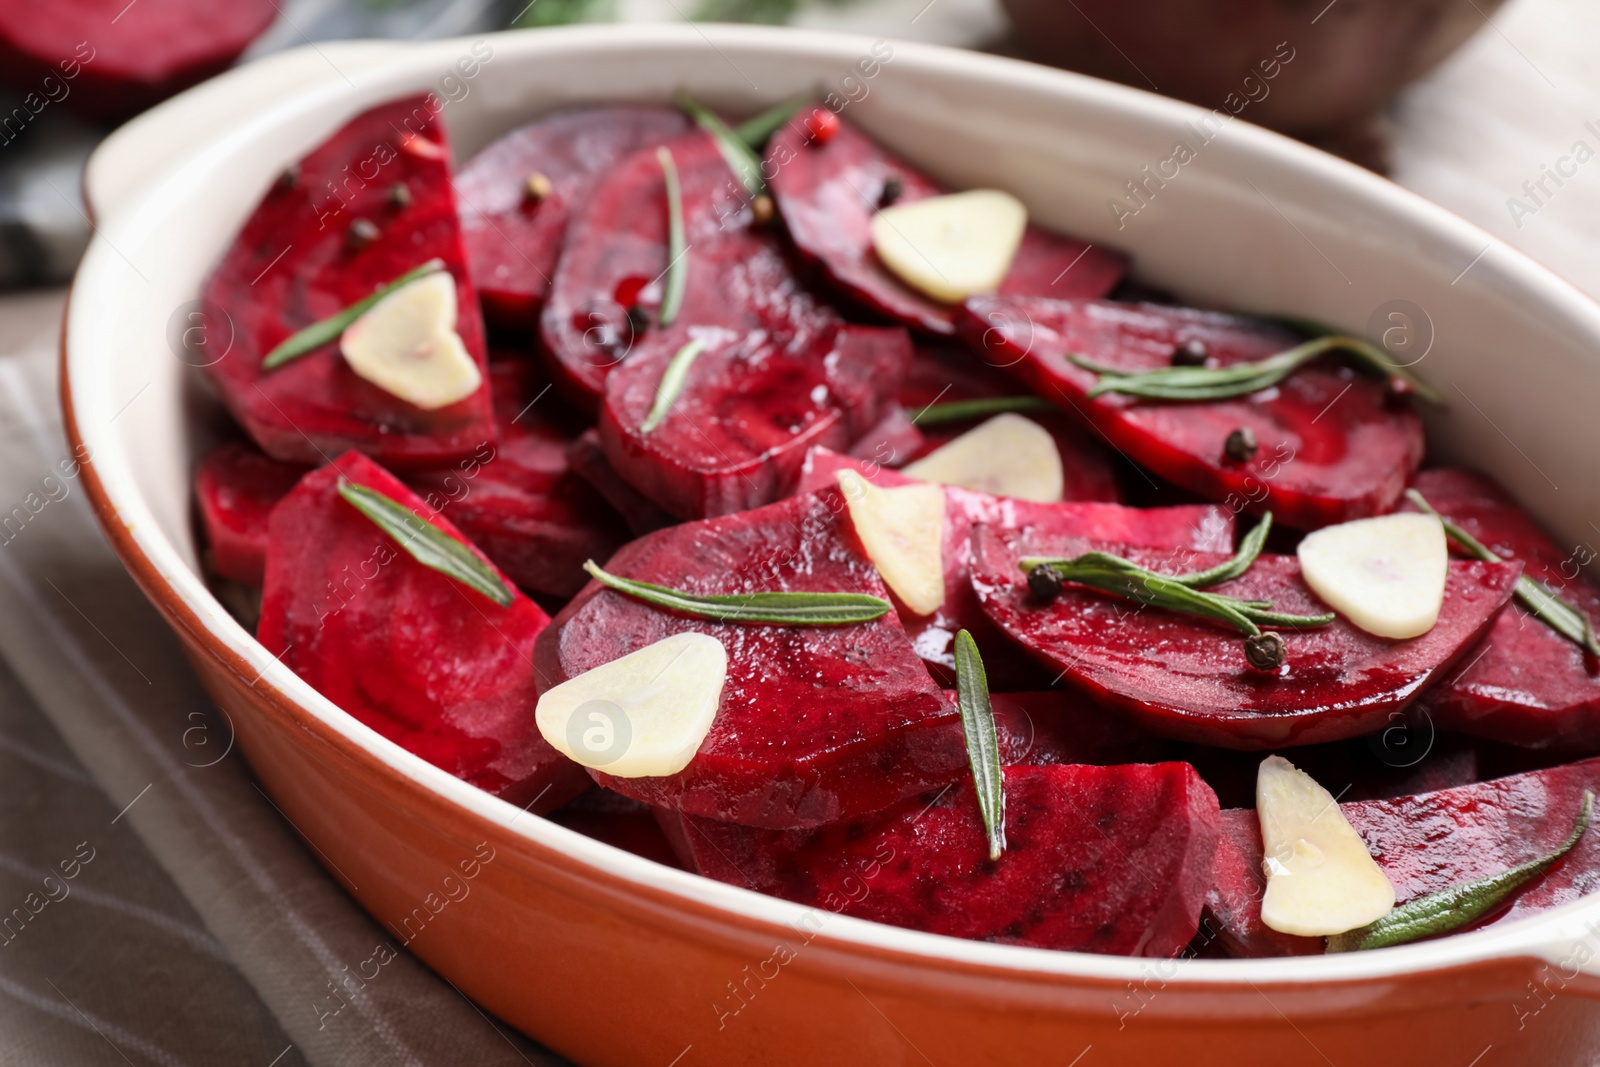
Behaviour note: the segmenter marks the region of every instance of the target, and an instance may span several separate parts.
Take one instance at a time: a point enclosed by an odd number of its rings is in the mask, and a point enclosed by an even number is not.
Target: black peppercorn
[[[1224,453],[1227,459],[1235,463],[1245,463],[1255,455],[1259,447],[1255,434],[1247,427],[1241,427],[1232,431],[1225,440]]]
[[[1174,348],[1170,358],[1171,365],[1181,367],[1201,367],[1205,366],[1210,355],[1208,347],[1202,340],[1192,338],[1182,342]]]
[[[763,226],[770,222],[775,212],[775,206],[771,197],[764,193],[753,198],[750,205],[753,223],[758,226]]]
[[[643,334],[648,328],[650,323],[648,314],[637,303],[628,307],[625,312],[632,336],[637,337]]]
[[[893,205],[903,195],[903,182],[897,177],[891,176],[884,181],[879,195],[878,206],[884,208]]]
[[[353,251],[359,251],[374,242],[381,234],[379,227],[369,219],[360,216],[352,221],[346,233],[346,244]]]
[[[1060,594],[1062,587],[1061,575],[1054,567],[1047,565],[1039,565],[1031,569],[1026,576],[1029,590],[1034,599],[1045,604],[1053,602]]]
[[[397,208],[408,206],[412,198],[409,188],[404,182],[396,182],[390,186],[387,192],[387,200],[390,205]]]
[[[1387,380],[1384,398],[1385,406],[1392,410],[1401,410],[1409,406],[1411,399],[1416,393],[1415,387],[1411,381],[1398,377],[1392,377]]]
[[[1275,671],[1283,665],[1286,657],[1286,644],[1278,633],[1270,632],[1263,632],[1246,639],[1244,643],[1246,660],[1252,668],[1261,671]]]

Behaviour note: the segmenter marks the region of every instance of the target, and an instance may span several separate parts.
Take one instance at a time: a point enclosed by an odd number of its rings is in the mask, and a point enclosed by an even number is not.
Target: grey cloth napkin
[[[202,1065],[401,1065],[562,1063],[488,1016],[399,946],[347,896],[258,787],[166,626],[110,553],[71,469],[57,402],[56,349],[63,296],[53,292],[0,298],[0,652],[11,668],[0,673],[0,934],[0,1066],[17,1063]],[[400,953],[380,977],[352,993],[336,981],[384,943]]]

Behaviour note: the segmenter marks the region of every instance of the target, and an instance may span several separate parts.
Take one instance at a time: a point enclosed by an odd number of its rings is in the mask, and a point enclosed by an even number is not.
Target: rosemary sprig
[[[761,161],[749,144],[725,123],[720,117],[692,99],[684,89],[677,93],[677,104],[700,128],[714,137],[723,158],[750,196],[754,197],[766,192],[766,185],[761,173]]]
[[[502,607],[508,607],[515,601],[515,594],[508,584],[467,546],[378,491],[340,477],[336,485],[340,496],[373,522],[419,563],[449,577],[483,595]]]
[[[670,360],[660,381],[652,406],[640,427],[641,433],[648,434],[654,431],[665,418],[683,389],[691,364],[707,345],[703,338],[693,338],[681,347]]]
[[[800,96],[782,102],[746,120],[733,128],[733,132],[753,151],[760,152],[774,133],[790,121],[807,100],[806,96]]]
[[[1178,401],[1209,401],[1243,396],[1277,385],[1310,359],[1337,350],[1353,357],[1357,364],[1386,378],[1404,380],[1423,400],[1440,407],[1445,405],[1444,396],[1408,369],[1395,364],[1385,352],[1365,341],[1344,335],[1329,335],[1312,338],[1292,348],[1257,361],[1238,363],[1223,367],[1163,367],[1137,373],[1104,366],[1077,355],[1067,356],[1072,363],[1100,376],[1087,394],[1090,399],[1110,392],[1145,398]]]
[[[1424,896],[1395,909],[1372,924],[1328,939],[1328,952],[1362,951],[1402,944],[1425,937],[1448,933],[1474,921],[1506,902],[1522,886],[1542,874],[1570,851],[1585,833],[1592,819],[1595,794],[1585,790],[1577,820],[1569,837],[1553,851],[1500,873]]]
[[[586,572],[609,588],[652,604],[686,614],[721,622],[822,626],[858,623],[872,621],[892,610],[891,602],[871,595],[839,592],[760,592],[745,594],[696,594],[609,574],[590,560],[583,565]]]
[[[1174,580],[1193,588],[1204,588],[1236,578],[1246,572],[1260,554],[1272,525],[1272,515],[1269,511],[1256,526],[1242,539],[1234,556],[1226,562],[1201,571],[1173,576]]]
[[[348,326],[383,298],[400,288],[428,275],[446,269],[443,259],[434,258],[381,286],[368,296],[332,315],[302,328],[274,347],[264,358],[262,364],[263,369],[271,370],[314,350],[338,338]]]
[[[1518,580],[1514,590],[1515,599],[1530,613],[1589,654],[1600,656],[1600,643],[1587,616],[1540,582],[1524,573]],[[1440,518],[1448,537],[1478,559],[1487,562],[1505,562],[1505,558],[1484,545],[1468,532],[1435,510],[1417,490],[1409,489],[1406,494],[1409,500],[1422,511]]]
[[[973,780],[988,840],[990,860],[998,861],[1005,848],[1004,778],[985,669],[976,643],[967,630],[961,629],[954,639],[954,657],[957,679],[957,698]]]
[[[1055,406],[1045,399],[1035,396],[983,398],[927,405],[911,418],[914,425],[926,426],[965,421],[1003,413],[1049,412],[1056,410]]]
[[[658,148],[656,155],[663,173],[668,210],[668,263],[664,285],[664,291],[658,317],[661,327],[670,326],[675,319],[681,306],[686,286],[688,269],[682,199],[678,173],[671,152],[663,146]]]

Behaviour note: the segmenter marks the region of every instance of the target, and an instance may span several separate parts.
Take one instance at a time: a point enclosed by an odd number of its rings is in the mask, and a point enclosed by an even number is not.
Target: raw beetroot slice
[[[605,560],[629,538],[622,517],[569,465],[568,450],[577,430],[529,359],[521,357],[490,364],[498,443],[447,469],[408,475],[407,484],[445,514],[517,584],[530,592],[563,597],[574,595],[586,580],[581,566],[586,559]]]
[[[1218,832],[1217,799],[1189,766],[1180,763],[1104,766],[1078,765],[1010,766],[1004,772],[1007,848],[998,862],[989,861],[983,825],[970,781],[928,799],[918,798],[883,816],[808,833],[761,830],[686,817],[679,839],[704,875],[845,915],[951,936],[1056,949],[1157,957],[1175,956],[1194,936],[1211,873]]]
[[[1600,750],[1600,665],[1576,646],[1515,602],[1500,616],[1481,649],[1468,658],[1464,666],[1427,693],[1419,704],[1439,727],[1529,747],[1586,752]],[[1583,575],[1581,566],[1593,558],[1593,550],[1581,544],[1569,552],[1558,547],[1498,484],[1472,471],[1439,469],[1419,472],[1414,484],[1431,506],[1496,552],[1523,561],[1526,575],[1549,586],[1596,623],[1600,623],[1600,590]]]
[[[123,119],[226,69],[272,22],[280,10],[274,0],[145,0],[133,5],[124,0],[50,0],[46,3],[12,0],[0,4],[0,68],[8,85],[23,92],[46,93],[78,113],[102,120]],[[50,85],[65,86],[65,94],[55,98]]]
[[[443,129],[421,97],[383,105],[357,116],[299,163],[293,179],[276,182],[262,199],[204,287],[207,338],[232,338],[225,354],[207,368],[230,412],[268,454],[287,461],[318,464],[347,449],[357,449],[396,469],[444,464],[467,456],[494,437],[489,390],[485,386],[461,402],[426,412],[359,378],[346,363],[334,341],[272,370],[263,370],[262,360],[275,346],[301,328],[331,316],[430,259],[440,258],[457,281],[458,334],[481,368],[485,363],[483,327],[475,293],[467,278]],[[376,237],[364,245],[365,226],[351,227],[358,219],[376,227]]]
[[[656,401],[662,378],[675,353],[659,345],[644,345],[607,377],[599,430],[608,460],[624,479],[673,514],[688,519],[728,514],[766,504],[788,493],[799,478],[807,448],[817,444],[845,448],[880,422],[911,359],[910,338],[899,328],[843,327],[830,337],[823,335],[801,352],[770,344],[762,337],[731,338],[714,334],[691,364],[677,399],[666,416],[648,433],[642,428]]]
[[[1397,904],[1498,873],[1549,853],[1571,833],[1585,790],[1600,792],[1600,760],[1591,760],[1414,796],[1342,804],[1340,808],[1396,889]],[[1266,927],[1260,920],[1260,899],[1266,888],[1258,815],[1253,809],[1222,812],[1222,832],[1216,855],[1214,883],[1206,906],[1221,928],[1224,946],[1235,956],[1275,956],[1323,953],[1324,939],[1281,934]],[[1600,890],[1600,836],[1590,830],[1557,866],[1516,895],[1506,908],[1492,915],[1479,926],[1525,918]]]
[[[639,151],[610,169],[572,220],[539,325],[558,386],[588,411],[599,408],[605,376],[642,344],[674,352],[689,338],[689,329],[725,330],[738,337],[763,332],[772,344],[804,352],[818,336],[831,335],[839,316],[800,287],[771,232],[756,226],[737,182],[711,136],[698,130],[666,143],[679,177],[687,247],[683,259],[688,286],[674,322],[664,330],[658,324],[668,262],[668,203],[663,172],[655,147]]]
[[[272,512],[259,640],[289,667],[340,708],[423,759],[510,802],[541,812],[558,807],[588,785],[581,768],[556,752],[541,736],[534,722],[536,695],[532,661],[534,640],[550,621],[542,609],[519,593],[507,608],[416,561],[336,491],[340,476],[377,490],[465,544],[460,533],[388,472],[353,451],[307,476]]]
[[[1169,366],[1175,346],[1194,339],[1205,343],[1216,366],[1258,360],[1292,347],[1301,339],[1281,327],[1241,317],[1160,305],[1000,297],[969,300],[957,317],[958,329],[986,361],[1011,371],[1042,396],[1085,417],[1128,457],[1164,478],[1213,500],[1256,513],[1271,510],[1281,523],[1304,531],[1392,510],[1424,454],[1422,422],[1409,407],[1386,402],[1384,384],[1326,357],[1301,368],[1278,386],[1247,397],[1207,402],[1158,402],[1111,394],[1085,399],[1097,376],[1070,363],[1072,353],[1102,365],[1133,371]],[[1246,463],[1228,460],[1223,449],[1228,436],[1241,427],[1253,432],[1259,448]]]
[[[768,146],[765,169],[776,204],[801,255],[820,264],[832,283],[864,305],[906,325],[937,334],[952,334],[952,309],[904,285],[877,260],[869,227],[890,178],[901,184],[897,203],[907,203],[943,193],[943,189],[878,146],[864,134],[843,122],[827,143],[816,143],[803,121],[796,120],[774,134]],[[1005,294],[1096,299],[1112,291],[1128,267],[1125,254],[1029,226],[1000,291]]]
[[[504,328],[532,330],[551,283],[569,218],[585,201],[591,188],[605,172],[639,149],[675,138],[687,129],[687,120],[674,108],[615,108],[572,109],[548,116],[496,139],[461,169],[455,184],[471,277],[490,323]],[[539,197],[529,194],[529,179],[536,173],[549,182],[549,192]]]
[[[542,690],[676,633],[698,630],[724,643],[730,663],[717,718],[688,768],[668,778],[618,778],[591,770],[600,784],[634,799],[716,819],[777,828],[813,826],[876,811],[959,778],[968,765],[958,716],[919,661],[893,612],[871,623],[839,626],[730,625],[672,613],[592,583],[560,613],[535,647]],[[767,590],[850,591],[886,595],[874,567],[851,543],[841,495],[835,490],[780,502],[751,512],[676,526],[639,539],[618,552],[607,566],[613,574],[699,593],[729,594]]]
[[[231,441],[212,450],[202,460],[194,477],[197,503],[215,571],[223,577],[254,586],[262,585],[268,542],[268,517],[273,506],[294,487],[307,470],[303,466],[274,460],[248,444]]]
[[[973,580],[984,610],[999,628],[1074,685],[1105,705],[1125,711],[1157,734],[1231,748],[1256,749],[1339,740],[1374,730],[1445,672],[1484,635],[1508,600],[1521,569],[1518,564],[1452,561],[1438,623],[1425,635],[1397,642],[1365,634],[1340,618],[1321,628],[1283,631],[1288,661],[1275,673],[1258,672],[1246,664],[1240,634],[1217,623],[1068,585],[1054,602],[1044,606],[1032,598],[1017,560],[1025,556],[1073,557],[1092,550],[1108,551],[1162,574],[1192,572],[1222,563],[1226,556],[1178,549],[1158,550],[979,525],[973,532]],[[1267,600],[1280,612],[1311,615],[1326,610],[1300,579],[1298,562],[1291,556],[1261,555],[1241,578],[1211,587],[1211,591],[1248,600]]]

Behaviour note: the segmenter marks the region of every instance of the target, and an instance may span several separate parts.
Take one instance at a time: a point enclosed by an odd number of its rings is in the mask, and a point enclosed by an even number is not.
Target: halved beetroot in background
[[[274,0],[138,0],[51,0],[45,3],[11,0],[0,4],[0,69],[8,86],[21,92],[48,93],[47,76],[68,87],[59,103],[75,112],[99,120],[122,120],[226,69],[273,21],[280,10]]]
[[[998,862],[989,860],[985,833],[970,779],[931,798],[914,800],[883,816],[806,833],[773,831],[686,818],[678,841],[690,849],[694,868],[708,877],[854,917],[951,936],[1056,949],[1158,957],[1176,956],[1194,935],[1207,890],[1219,830],[1216,798],[1189,766],[1176,762],[1151,765],[1088,766],[1084,765],[1011,766],[1005,769],[1006,850]]]
[[[1514,602],[1497,622],[1481,648],[1466,660],[1464,666],[1427,693],[1420,704],[1439,727],[1524,746],[1582,753],[1600,749],[1600,663]],[[1600,623],[1600,590],[1584,576],[1583,567],[1596,553],[1582,544],[1570,551],[1559,548],[1500,486],[1481,474],[1465,470],[1438,469],[1420,472],[1413,483],[1430,505],[1498,553],[1523,561],[1526,575],[1544,583],[1596,623]]]
[[[455,181],[471,278],[490,322],[506,329],[533,330],[554,274],[568,220],[604,173],[637,150],[678,137],[689,127],[686,118],[674,108],[581,108],[552,114],[498,138],[462,167]],[[535,172],[549,180],[550,192],[539,199],[528,194],[528,181]]]
[[[1402,796],[1465,785],[1493,775],[1480,773],[1479,751],[1472,739],[1458,735],[1439,735],[1424,724],[1414,705],[1366,737],[1294,748],[1291,761],[1345,802]],[[1216,793],[1223,808],[1253,808],[1261,753],[1170,742],[1164,758],[1191,763]]]
[[[1600,792],[1600,759],[1413,796],[1341,804],[1341,809],[1395,888],[1397,904],[1505,871],[1552,851],[1569,835],[1578,816],[1584,790]],[[1324,939],[1286,935],[1267,928],[1260,920],[1260,899],[1265,890],[1262,840],[1255,810],[1223,811],[1222,832],[1216,855],[1214,883],[1206,907],[1220,926],[1224,945],[1235,957],[1322,954]],[[1524,918],[1600,890],[1600,836],[1590,830],[1555,868],[1514,897],[1508,907],[1492,915],[1483,925]]]
[[[657,148],[645,148],[612,167],[598,182],[587,202],[574,213],[540,322],[541,337],[559,388],[587,411],[598,410],[606,374],[644,345],[675,353],[694,327],[725,329],[740,337],[764,331],[773,344],[804,352],[817,337],[830,335],[840,318],[804,290],[795,278],[772,232],[755,226],[743,193],[711,135],[697,130],[667,143],[679,177],[686,238],[687,289],[674,323],[664,330],[657,324],[668,263],[668,202]],[[627,313],[636,306],[643,333]]]
[[[309,475],[272,511],[259,641],[338,707],[430,763],[508,801],[541,812],[555,808],[587,787],[587,775],[544,741],[535,724],[536,692],[532,659],[535,638],[550,620],[537,605],[518,592],[506,608],[416,561],[336,491],[340,477],[376,489],[462,543],[470,544],[454,526],[377,464],[352,451]]]
[[[968,765],[958,715],[920,663],[893,612],[871,623],[838,626],[729,625],[673,613],[591,583],[559,615],[535,647],[541,691],[673,634],[691,630],[716,636],[728,648],[728,671],[717,719],[687,769],[667,778],[617,778],[592,770],[595,780],[624,796],[706,817],[777,828],[813,826],[876,811],[959,778]],[[836,490],[780,502],[748,513],[679,525],[642,538],[623,548],[607,565],[613,574],[704,594],[728,594],[769,590],[850,591],[886,596],[876,570],[853,543]]]
[[[1109,503],[1082,501],[1045,504],[992,496],[956,487],[945,487],[946,517],[944,536],[945,600],[932,616],[917,616],[894,598],[904,624],[926,666],[944,684],[955,684],[953,642],[958,630],[969,629],[981,650],[990,687],[997,691],[1049,687],[1058,672],[1044,670],[1021,647],[994,627],[982,608],[972,584],[971,533],[974,524],[1036,530],[1043,536],[1081,536],[1158,547],[1179,547],[1227,553],[1233,548],[1234,518],[1225,508],[1203,505],[1137,509]],[[902,474],[818,448],[809,455],[799,491],[807,492],[837,484],[837,470],[854,469],[875,484],[887,486],[909,484],[913,481]]]
[[[348,449],[357,449],[396,469],[443,464],[466,457],[495,437],[487,385],[461,402],[426,412],[364,381],[349,368],[334,341],[273,370],[262,369],[264,355],[296,331],[336,313],[432,258],[440,258],[457,281],[458,331],[468,352],[484,367],[485,349],[481,314],[465,266],[443,128],[420,96],[380,106],[356,117],[300,162],[293,181],[279,181],[268,190],[207,282],[204,293],[207,344],[226,353],[206,368],[231,413],[269,455],[288,461],[317,465]],[[367,245],[352,237],[351,224],[360,218],[376,226],[378,236]]]
[[[676,524],[675,518],[624,480],[606,457],[598,429],[591,427],[582,433],[569,444],[567,457],[573,471],[585,480],[621,515],[635,535],[642,535]]]
[[[452,467],[408,476],[407,483],[446,515],[516,583],[530,592],[568,598],[588,580],[581,566],[586,559],[604,560],[630,538],[623,519],[588,483],[569,468],[568,447],[580,424],[569,416],[528,357],[490,364],[490,379],[493,392],[498,442]]]
[[[1410,408],[1385,402],[1385,384],[1324,357],[1300,369],[1275,388],[1241,398],[1208,402],[1156,402],[1111,394],[1085,399],[1097,376],[1070,363],[1073,353],[1105,366],[1134,371],[1170,366],[1174,348],[1189,340],[1203,341],[1217,366],[1261,359],[1294,346],[1302,339],[1283,328],[1254,319],[1178,307],[999,296],[970,300],[957,316],[958,329],[984,359],[1015,374],[1043,397],[1085,417],[1127,456],[1160,476],[1203,496],[1259,514],[1270,509],[1285,526],[1306,530],[1392,510],[1424,455],[1422,422]],[[1230,461],[1223,450],[1228,436],[1240,427],[1254,432],[1259,450],[1245,463]]]
[[[195,476],[196,498],[214,570],[223,577],[254,586],[262,585],[268,542],[268,517],[273,506],[295,486],[308,468],[275,460],[244,442],[228,442],[212,450],[201,460]]]
[[[886,183],[892,178],[901,184],[896,203],[909,203],[947,191],[893,156],[846,122],[825,144],[813,141],[804,121],[796,119],[774,134],[768,145],[766,170],[774,199],[796,247],[804,257],[817,263],[837,287],[869,308],[906,325],[934,334],[952,334],[952,309],[906,286],[876,258],[869,225],[883,198]],[[1096,299],[1110,292],[1125,273],[1128,260],[1124,253],[1046,231],[1030,225],[999,292],[1006,294]]]
[[[880,422],[911,359],[910,337],[900,328],[842,327],[832,337],[820,336],[802,351],[767,344],[764,337],[714,337],[691,364],[678,399],[664,419],[648,434],[641,429],[655,402],[662,376],[675,353],[657,345],[641,348],[607,377],[599,430],[609,463],[632,485],[673,514],[688,519],[727,514],[764,505],[788,493],[798,480],[807,449],[815,444],[844,449]]]
[[[1452,561],[1438,622],[1427,634],[1401,642],[1368,635],[1340,618],[1321,628],[1282,631],[1288,650],[1286,664],[1273,674],[1247,666],[1240,634],[1219,624],[1068,585],[1049,606],[1032,599],[1017,560],[1025,556],[1073,557],[1092,550],[1108,551],[1160,573],[1183,573],[1217,566],[1226,556],[1180,549],[1153,549],[981,525],[973,531],[973,581],[985,612],[998,627],[1072,684],[1106,706],[1127,712],[1156,734],[1230,748],[1257,749],[1348,739],[1380,727],[1481,639],[1508,600],[1521,569],[1520,564]],[[1210,588],[1214,592],[1243,599],[1268,600],[1281,612],[1312,615],[1327,610],[1302,582],[1296,558],[1263,554],[1242,577]]]

